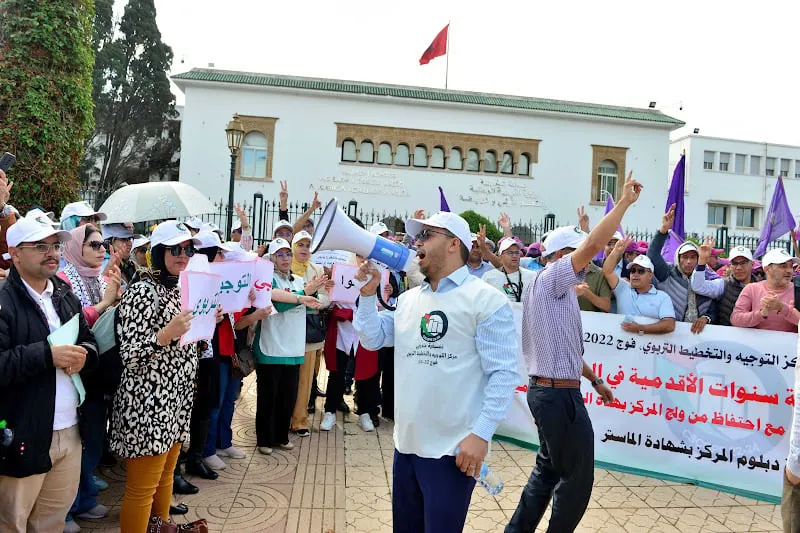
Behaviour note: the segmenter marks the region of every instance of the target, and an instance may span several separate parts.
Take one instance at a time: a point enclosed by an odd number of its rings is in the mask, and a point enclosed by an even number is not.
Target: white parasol
[[[99,210],[107,215],[106,224],[111,223],[140,222],[181,218],[216,212],[217,209],[209,199],[192,186],[179,182],[152,182],[125,186],[114,192],[103,204]]]

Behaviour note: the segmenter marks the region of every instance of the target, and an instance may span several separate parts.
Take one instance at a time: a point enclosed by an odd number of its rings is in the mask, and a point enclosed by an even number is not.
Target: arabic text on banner
[[[237,312],[249,306],[249,294],[252,283],[256,261],[231,261],[233,262],[210,263],[209,266],[211,273],[221,276],[220,293],[220,304],[224,312],[229,313]]]
[[[677,323],[675,332],[668,335],[631,335],[621,329],[622,316],[582,311],[584,358],[614,391],[615,401],[606,406],[588,382],[583,379],[581,392],[594,427],[596,460],[615,465],[716,485],[734,492],[773,499],[780,497],[794,403],[794,366],[796,361],[797,334],[710,325],[698,336],[690,332],[690,324]],[[499,435],[538,445],[538,435],[526,403],[527,384],[520,384],[507,418],[498,430]]]
[[[192,310],[193,318],[190,325],[190,329],[181,337],[181,346],[201,340],[209,340],[213,338],[216,325],[216,312],[219,305],[220,288],[220,277],[213,274],[199,272],[185,271],[180,273],[181,310]]]
[[[312,255],[311,262],[329,268],[336,264],[345,264],[349,263],[352,256],[352,252],[341,250],[324,250],[316,252]]]
[[[255,261],[253,280],[253,285],[255,293],[255,298],[253,306],[257,308],[263,308],[271,305],[271,297],[274,269],[274,264],[266,259],[260,258]]]
[[[355,276],[358,271],[359,267],[355,265],[343,264],[337,264],[333,266],[332,275],[334,286],[331,292],[331,301],[345,303],[355,303],[360,294],[360,288],[366,283],[355,279]],[[389,282],[389,270],[382,270],[380,286],[379,290],[383,291],[383,289]]]

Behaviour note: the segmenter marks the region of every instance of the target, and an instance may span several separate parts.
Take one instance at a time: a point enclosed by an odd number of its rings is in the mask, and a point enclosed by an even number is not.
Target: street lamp
[[[227,232],[228,240],[232,239],[232,230],[234,203],[234,187],[236,163],[238,152],[241,146],[244,134],[244,129],[238,114],[234,114],[232,119],[228,124],[226,130],[227,141],[231,156],[228,209],[227,216]]]

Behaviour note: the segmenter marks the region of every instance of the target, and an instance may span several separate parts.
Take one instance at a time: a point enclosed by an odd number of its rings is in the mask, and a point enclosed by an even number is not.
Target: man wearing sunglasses
[[[65,519],[77,493],[81,467],[82,444],[78,428],[82,386],[79,372],[94,369],[98,363],[96,343],[82,312],[81,304],[66,282],[56,276],[63,242],[70,238],[69,232],[56,230],[50,224],[31,218],[21,218],[8,231],[6,236],[12,263],[7,279],[0,290],[0,415],[14,435],[11,444],[0,449],[0,531],[63,531]],[[48,336],[75,317],[78,322],[76,339],[68,344],[50,345]]]
[[[717,301],[718,325],[731,326],[731,317],[740,294],[746,285],[757,280],[753,276],[753,259],[752,252],[744,246],[738,246],[731,249],[729,256],[729,275],[723,278],[707,279],[707,267],[710,263],[716,249],[712,249],[716,240],[712,237],[706,237],[705,241],[699,248],[699,257],[696,269],[691,278],[692,286],[696,293],[709,297]]]
[[[675,325],[675,316],[671,298],[664,292],[656,289],[653,284],[653,264],[646,255],[638,255],[629,266],[630,282],[620,277],[613,267],[633,240],[631,238],[618,241],[603,267],[603,273],[614,293],[617,304],[616,313],[628,316],[639,316],[657,319],[655,324],[640,324],[634,321],[623,321],[622,329],[630,333],[647,334],[662,334],[674,331]]]
[[[394,407],[395,420],[392,506],[395,531],[428,533],[462,531],[478,473],[498,424],[504,418],[518,380],[516,369],[517,347],[513,315],[508,300],[503,294],[469,273],[466,265],[472,241],[467,221],[454,213],[440,212],[427,219],[413,219],[406,222],[406,231],[415,235],[420,272],[426,277],[422,284],[401,294],[394,312],[378,312],[376,295],[381,275],[369,262],[362,263],[357,277],[365,282],[354,320],[354,326],[364,347],[371,350],[394,345],[395,385],[397,392]]]

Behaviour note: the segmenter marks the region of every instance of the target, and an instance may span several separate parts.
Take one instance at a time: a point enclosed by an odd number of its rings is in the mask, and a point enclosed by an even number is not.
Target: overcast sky
[[[800,111],[797,104],[800,79],[796,58],[800,3],[795,0],[750,2],[706,0],[671,0],[667,2],[610,1],[409,0],[382,2],[360,0],[288,2],[272,0],[155,0],[163,39],[176,52],[173,74],[214,63],[217,68],[224,69],[438,87],[444,87],[445,57],[420,67],[417,60],[441,28],[451,21],[449,87],[455,89],[640,107],[655,99],[661,111],[686,121],[687,127],[672,134],[674,138],[698,126],[702,134],[766,142],[800,145]],[[180,104],[184,101],[180,91],[173,85]],[[117,0],[120,12],[125,0]]]

